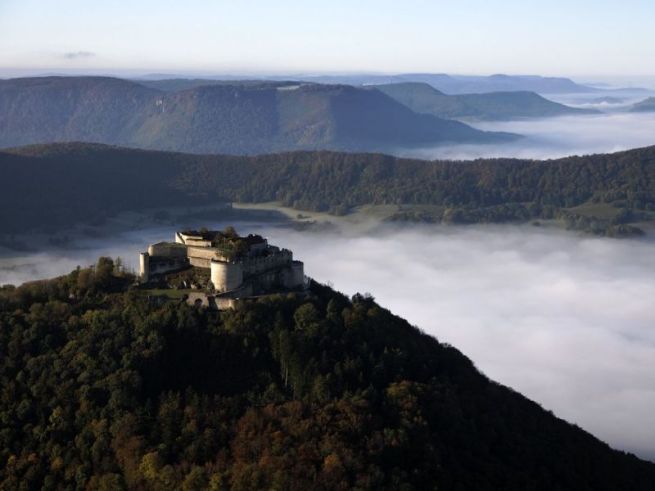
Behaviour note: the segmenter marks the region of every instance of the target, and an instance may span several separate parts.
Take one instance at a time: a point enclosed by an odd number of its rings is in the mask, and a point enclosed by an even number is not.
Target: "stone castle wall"
[[[290,282],[284,286],[286,286],[289,288],[293,288],[298,287],[304,285],[305,281],[304,268],[304,264],[299,261],[293,261],[291,267],[291,273]]]
[[[211,265],[211,259],[207,259],[195,257],[188,257],[190,265],[196,267],[206,269],[210,269]]]
[[[149,252],[140,253],[139,258],[140,273],[139,276],[142,282],[148,282],[150,277],[149,258]]]
[[[192,266],[210,270],[210,279],[216,291],[221,293],[243,291],[246,286],[250,294],[280,287],[295,288],[304,285],[304,270],[302,262],[294,261],[291,251],[270,246],[265,242],[252,244],[249,255],[235,262],[226,259],[217,248],[208,247],[200,243],[208,241],[197,240],[192,236],[176,233],[176,243],[164,242],[150,245],[147,253],[142,253],[140,259],[141,279],[146,282],[155,274],[160,274]],[[269,255],[260,254],[268,249]]]
[[[206,248],[195,246],[186,246],[185,248],[187,256],[192,257],[207,259],[212,259],[219,258],[221,254],[218,254],[216,249],[210,248]]]
[[[249,275],[259,274],[270,269],[277,268],[289,265],[292,260],[292,255],[290,251],[286,250],[283,250],[278,253],[267,256],[249,258],[243,262],[243,266],[244,274]]]
[[[175,242],[181,244],[192,246],[205,247],[211,247],[211,241],[209,240],[203,239],[199,237],[184,234],[178,231],[175,236]]]
[[[187,248],[183,245],[178,244],[169,242],[161,242],[159,243],[153,244],[148,247],[148,254],[152,257],[153,256],[170,257],[187,257]]]

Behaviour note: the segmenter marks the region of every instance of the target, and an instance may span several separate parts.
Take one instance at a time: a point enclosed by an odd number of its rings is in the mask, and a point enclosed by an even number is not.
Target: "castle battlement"
[[[251,234],[244,237],[239,236],[234,229],[229,228],[224,231],[214,231],[204,230],[175,232],[174,242],[160,242],[149,246],[147,252],[140,253],[140,279],[142,283],[152,282],[165,275],[191,268],[198,268],[209,271],[209,278],[214,291],[220,294],[230,294],[233,298],[263,293],[281,288],[288,289],[301,288],[305,283],[303,262],[294,260],[292,252],[269,244],[263,236]]]

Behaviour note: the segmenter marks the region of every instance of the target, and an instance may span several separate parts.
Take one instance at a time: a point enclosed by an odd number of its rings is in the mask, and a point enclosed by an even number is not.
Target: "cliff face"
[[[652,490],[655,483],[655,466],[614,450],[578,428],[563,421],[517,393],[484,377],[462,353],[429,337],[364,296],[349,298],[314,283],[310,300],[286,294],[238,304],[234,310],[216,313],[173,302],[155,307],[135,290],[127,290],[133,279],[105,257],[94,268],[77,270],[59,279],[0,290],[0,384],[0,413],[4,419],[0,440],[0,486],[7,489],[54,487],[128,489],[350,489],[549,490]]]

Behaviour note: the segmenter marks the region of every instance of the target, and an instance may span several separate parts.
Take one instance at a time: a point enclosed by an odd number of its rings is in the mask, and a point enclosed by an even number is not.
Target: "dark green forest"
[[[250,202],[278,201],[300,210],[325,211],[335,214],[347,214],[360,205],[392,204],[400,207],[393,220],[457,223],[524,221],[534,219],[562,219],[569,227],[607,235],[624,235],[639,232],[628,224],[652,218],[655,207],[655,147],[620,152],[543,161],[512,159],[481,159],[467,162],[410,160],[385,155],[329,152],[296,152],[247,157],[169,153],[72,143],[25,147],[0,152],[0,218],[5,235],[30,230],[55,230],[78,222],[97,223],[119,212],[162,206],[189,205],[219,201]]]
[[[563,421],[512,390],[487,379],[457,349],[441,343],[384,309],[366,294],[350,298],[313,282],[309,299],[296,294],[276,295],[239,303],[235,310],[212,312],[173,302],[157,305],[132,285],[134,278],[109,258],[101,258],[93,268],[75,270],[64,277],[0,289],[0,489],[55,489],[187,489],[250,489],[529,490],[652,490],[655,486],[655,465],[614,450],[582,430]]]

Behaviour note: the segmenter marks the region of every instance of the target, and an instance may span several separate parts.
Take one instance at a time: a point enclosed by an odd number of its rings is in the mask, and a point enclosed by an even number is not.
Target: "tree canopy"
[[[313,282],[309,298],[296,294],[270,296],[239,303],[235,309],[217,312],[190,307],[183,302],[154,303],[132,286],[133,278],[105,257],[92,269],[78,269],[58,279],[0,288],[0,486],[4,489],[318,489],[579,490],[654,489],[655,466],[607,446],[584,431],[561,420],[519,394],[486,378],[459,351],[432,338],[382,307],[369,295],[348,297]]]
[[[499,222],[537,218],[563,218],[570,227],[612,234],[622,225],[655,216],[655,147],[604,155],[573,157],[550,161],[507,159],[483,159],[467,162],[409,160],[384,155],[325,152],[302,152],[245,157],[210,155],[203,156],[116,148],[99,145],[63,144],[23,148],[0,154],[0,172],[12,178],[0,180],[0,218],[4,228],[0,233],[25,231],[31,228],[54,229],[81,221],[99,221],[119,212],[161,206],[188,205],[218,201],[251,202],[278,201],[300,210],[325,211],[341,215],[361,205],[397,205],[402,208],[392,219],[463,223]]]

